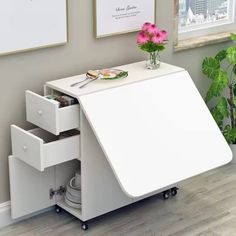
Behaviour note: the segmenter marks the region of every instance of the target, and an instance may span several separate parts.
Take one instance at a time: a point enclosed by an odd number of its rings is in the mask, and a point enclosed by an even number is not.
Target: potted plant
[[[155,24],[152,24],[148,22],[147,22],[145,23],[144,23],[141,30],[138,34],[137,39],[137,43],[140,49],[144,51],[149,53],[149,58],[146,63],[146,68],[149,69],[153,69],[151,70],[158,69],[160,66],[160,57],[159,52],[165,49],[165,45],[167,41],[168,37],[168,33],[164,30],[159,29]]]
[[[231,39],[233,43],[230,47],[217,53],[216,57],[206,57],[203,61],[202,66],[202,70],[203,74],[207,76],[211,80],[211,84],[207,92],[205,100],[210,107],[211,113],[223,134],[228,143],[229,143],[233,153],[233,162],[236,162],[236,34],[231,34]]]

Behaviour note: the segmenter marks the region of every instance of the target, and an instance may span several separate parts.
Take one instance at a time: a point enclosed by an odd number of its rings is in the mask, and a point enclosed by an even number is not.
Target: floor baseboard
[[[44,212],[45,212],[49,211],[53,209],[53,207],[50,207],[32,214],[26,216],[18,219],[17,220],[13,220],[11,217],[11,202],[9,201],[0,204],[0,229],[7,226],[12,224],[29,218],[35,216]]]
[[[0,205],[0,228],[1,228],[14,223],[14,220],[11,219],[11,205],[10,201],[2,203]]]

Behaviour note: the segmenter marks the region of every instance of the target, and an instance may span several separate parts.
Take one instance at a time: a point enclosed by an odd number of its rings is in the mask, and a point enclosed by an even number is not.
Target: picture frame
[[[0,50],[0,56],[7,55],[20,52],[24,52],[44,48],[65,45],[68,41],[68,0],[14,0],[11,1],[7,0],[2,0],[0,4],[0,33],[1,37]]]
[[[141,26],[144,22],[148,22],[155,23],[156,21],[156,0],[125,0],[121,1],[115,0],[116,1],[98,0],[94,0],[94,18],[95,38],[101,38],[116,35],[124,34],[139,31]]]

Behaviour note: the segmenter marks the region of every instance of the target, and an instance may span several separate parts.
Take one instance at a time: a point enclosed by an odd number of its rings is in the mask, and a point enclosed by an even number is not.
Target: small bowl
[[[75,177],[74,177],[69,181],[71,182],[67,183],[66,191],[68,191],[72,196],[77,197],[81,196],[81,189],[76,187],[75,186]]]

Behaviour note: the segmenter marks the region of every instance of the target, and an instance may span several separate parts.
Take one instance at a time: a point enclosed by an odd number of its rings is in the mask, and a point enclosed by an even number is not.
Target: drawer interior
[[[14,125],[11,126],[12,143],[12,147],[13,155],[26,163],[39,170],[43,172],[45,168],[69,161],[75,159],[79,159],[80,155],[80,132],[77,130],[72,130],[65,132],[61,133],[60,135],[56,136],[40,128],[37,128],[32,130],[26,131]]]
[[[81,134],[79,130],[72,130],[64,132],[57,136],[50,133],[40,128],[36,128],[34,129],[28,131],[28,132],[36,136],[44,141],[44,143],[49,143],[60,140],[74,136]]]
[[[53,89],[47,87],[45,88],[44,97],[48,99],[53,100],[58,103],[58,107],[61,108],[62,108],[75,105],[78,104],[78,100],[77,99],[72,97],[68,95]],[[63,101],[58,98],[62,98],[65,97],[69,100],[67,101],[72,101],[67,104],[69,105],[64,105],[63,107]]]
[[[58,135],[63,132],[74,129],[78,129],[80,124],[79,117],[80,108],[77,99],[71,97],[55,91],[51,90],[50,89],[51,93],[47,93],[43,96],[37,94],[33,92],[26,90],[26,117],[28,121],[45,130],[53,134]]]

